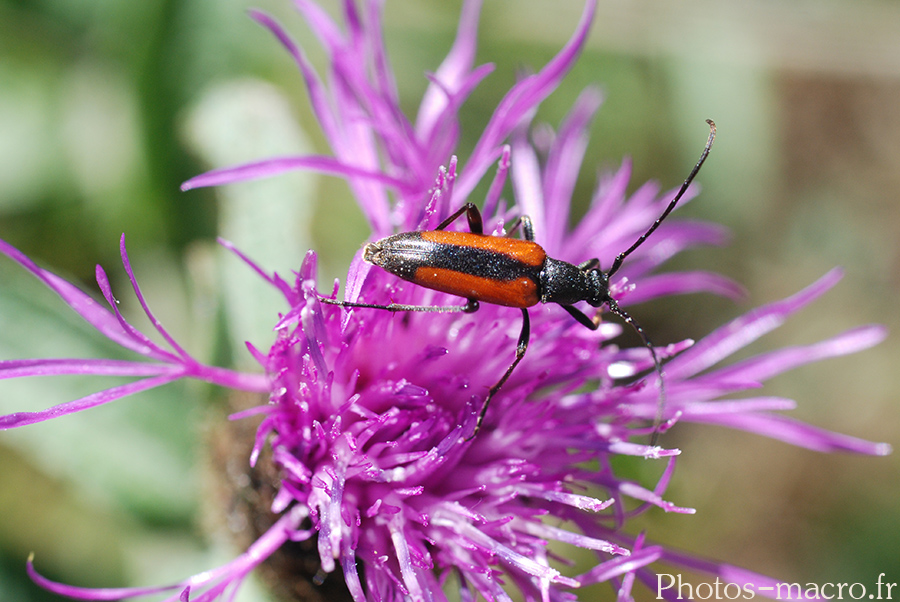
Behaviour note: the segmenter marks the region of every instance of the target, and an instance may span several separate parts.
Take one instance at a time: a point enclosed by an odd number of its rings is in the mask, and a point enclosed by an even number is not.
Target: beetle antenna
[[[616,273],[628,256],[644,243],[649,236],[659,227],[662,222],[674,209],[685,193],[702,166],[709,154],[716,135],[716,124],[708,118],[706,121],[710,128],[708,139],[698,161],[693,168],[674,197],[663,212],[643,235],[638,238],[629,248],[617,256],[606,274],[607,279]],[[659,381],[659,400],[653,424],[653,431],[650,442],[650,446],[656,446],[659,435],[659,429],[662,422],[666,401],[666,393],[664,373],[661,361],[653,345],[643,329],[628,313],[621,309],[615,301],[610,298],[606,301],[610,311],[618,316],[635,330],[650,353]]]
[[[616,273],[621,266],[625,258],[642,245],[645,241],[660,225],[665,218],[669,215],[686,192],[689,186],[699,171],[706,159],[710,151],[716,135],[716,125],[712,120],[707,119],[710,129],[710,133],[706,144],[702,152],[698,161],[684,182],[676,195],[668,205],[665,210],[642,236],[640,236],[634,244],[616,257],[606,275],[611,276]]]
[[[648,350],[651,356],[655,370],[658,376],[659,390],[659,400],[653,424],[653,431],[650,442],[650,446],[656,446],[659,435],[659,428],[662,422],[666,398],[666,393],[664,373],[661,361],[654,346],[644,330],[634,318],[619,306],[615,300],[611,298],[607,300],[607,305],[612,313],[618,316],[631,327],[638,334],[641,339],[643,344]]]

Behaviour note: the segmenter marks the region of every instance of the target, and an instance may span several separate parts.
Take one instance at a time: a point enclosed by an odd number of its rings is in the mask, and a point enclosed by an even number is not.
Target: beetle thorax
[[[585,301],[596,308],[602,305],[608,298],[607,280],[604,273],[596,269],[584,270],[575,265],[548,257],[545,262],[541,275],[541,285],[542,289],[541,302],[546,303],[557,303],[563,305],[571,305],[580,301]]]

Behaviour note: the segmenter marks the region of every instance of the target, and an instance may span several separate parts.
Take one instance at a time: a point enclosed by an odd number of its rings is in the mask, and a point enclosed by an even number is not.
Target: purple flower
[[[354,600],[443,600],[447,589],[458,589],[463,600],[508,599],[503,582],[519,589],[526,600],[568,600],[579,587],[608,580],[628,600],[635,578],[655,588],[652,564],[661,561],[743,584],[766,584],[768,579],[731,566],[696,559],[625,534],[621,527],[651,506],[678,513],[693,512],[662,498],[680,451],[646,445],[660,397],[646,348],[621,348],[612,342],[623,327],[607,322],[594,332],[581,327],[557,305],[531,308],[531,342],[527,355],[493,400],[480,433],[469,441],[484,395],[511,362],[522,318],[516,309],[485,305],[474,314],[403,314],[322,304],[313,251],[289,280],[269,272],[222,241],[285,300],[285,311],[272,319],[275,339],[268,351],[247,346],[263,371],[249,375],[207,365],[189,355],[151,314],[130,265],[122,237],[121,255],[134,292],[165,345],[155,344],[121,315],[102,268],[96,276],[109,309],[0,240],[0,250],[41,280],[105,336],[146,359],[131,361],[65,359],[1,361],[1,377],[66,374],[125,375],[136,381],[38,412],[15,413],[0,417],[0,428],[13,428],[73,413],[185,377],[267,396],[267,403],[232,417],[263,416],[249,463],[270,462],[278,470],[270,528],[233,562],[164,588],[83,589],[46,580],[28,563],[31,578],[49,590],[74,598],[104,600],[174,590],[170,601],[227,599],[255,567],[291,542],[310,542],[320,568],[317,582],[339,569]],[[376,239],[400,231],[432,228],[468,200],[482,178],[492,179],[482,206],[487,231],[500,235],[513,218],[529,214],[536,224],[536,239],[551,256],[578,263],[597,256],[605,267],[654,222],[673,195],[648,184],[626,197],[629,163],[599,181],[586,216],[570,231],[569,207],[586,142],[587,126],[601,102],[596,90],[585,91],[555,135],[537,150],[526,136],[534,110],[568,71],[583,46],[595,5],[589,2],[570,42],[543,69],[522,79],[503,97],[470,156],[460,165],[455,156],[461,104],[492,67],[473,65],[479,1],[465,3],[456,42],[431,80],[414,122],[402,115],[382,39],[381,2],[345,3],[342,27],[309,0],[295,2],[331,58],[328,78],[323,82],[288,35],[268,15],[252,13],[294,56],[334,156],[282,157],[200,175],[185,184],[185,190],[305,169],[339,175],[351,186]],[[764,306],[721,327],[696,344],[688,340],[657,350],[666,361],[665,430],[679,421],[714,423],[757,433],[816,450],[887,454],[889,447],[819,430],[773,412],[794,407],[792,400],[757,395],[735,400],[733,395],[795,366],[868,348],[885,337],[881,326],[863,326],[817,344],[783,349],[720,367],[719,362],[768,332],[832,287],[841,277],[836,269],[790,298]],[[622,306],[666,295],[703,291],[737,297],[741,288],[723,277],[703,272],[652,274],[661,263],[688,246],[722,243],[725,232],[711,223],[666,222],[628,261],[610,286]],[[347,274],[344,297],[351,301],[447,306],[461,300],[398,280],[356,257]],[[611,459],[623,455],[665,460],[660,481],[642,485],[616,474]],[[575,574],[547,547],[551,540],[594,551],[598,562],[587,573]],[[511,182],[511,203],[503,194]]]

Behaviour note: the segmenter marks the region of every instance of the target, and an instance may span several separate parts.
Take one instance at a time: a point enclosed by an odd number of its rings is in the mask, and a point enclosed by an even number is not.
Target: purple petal
[[[858,352],[869,348],[883,341],[887,335],[887,330],[879,325],[870,325],[852,329],[829,339],[811,345],[790,347],[762,354],[716,371],[715,378],[728,381],[751,380],[760,382],[787,371],[806,364]]]
[[[252,18],[268,29],[291,55],[294,59],[300,71],[304,81],[316,119],[328,139],[337,139],[339,130],[333,108],[327,98],[324,87],[319,77],[301,49],[274,19],[260,11],[252,10],[248,12]],[[322,31],[318,28],[313,27],[313,31]]]
[[[4,241],[0,240],[0,251],[18,263],[44,283],[61,297],[63,301],[80,315],[104,336],[121,346],[151,358],[170,361],[173,356],[166,352],[159,353],[158,348],[153,348],[134,340],[123,327],[115,315],[108,311],[94,299],[70,283],[50,272],[40,268],[19,251]]]
[[[196,597],[198,601],[216,599],[229,585],[243,581],[250,571],[271,555],[295,534],[299,525],[306,516],[304,507],[295,507],[283,516],[261,536],[242,554],[227,564],[216,569],[204,572],[179,583],[166,586],[141,588],[83,588],[51,581],[37,572],[33,565],[33,556],[28,559],[27,570],[30,578],[39,586],[54,593],[71,598],[84,600],[109,601],[155,594],[177,589],[182,591],[178,595],[167,598],[164,602],[171,602],[184,599],[184,592],[192,588],[197,590],[207,587],[211,587],[206,593]]]
[[[502,192],[507,180],[508,173],[511,163],[511,147],[505,144],[502,148],[495,175],[492,181],[483,206],[483,213],[487,216],[492,216],[496,214],[498,205]]]
[[[294,0],[294,4],[296,8],[303,16],[306,20],[311,30],[316,36],[324,47],[334,53],[346,43],[338,25],[331,18],[324,9],[314,2],[307,0]]]
[[[182,359],[167,351],[155,343],[126,320],[119,310],[118,301],[114,296],[111,289],[111,285],[105,272],[101,266],[97,265],[95,269],[96,280],[102,294],[120,325],[129,337],[144,349],[143,355],[154,357],[160,357],[165,358],[174,363],[182,362]]]
[[[422,140],[431,140],[441,116],[449,105],[449,99],[454,92],[461,89],[464,81],[468,78],[474,62],[477,43],[477,34],[482,0],[467,0],[462,7],[456,38],[450,51],[435,73],[431,84],[426,91],[420,104],[416,124],[416,130]]]
[[[155,329],[185,362],[195,363],[193,358],[177,343],[151,311],[141,291],[129,260],[125,244],[125,235],[123,233],[120,239],[120,253],[124,267],[131,283],[134,293],[146,315]]]
[[[434,123],[427,133],[417,134],[421,143],[428,151],[426,165],[439,164],[455,150],[458,141],[460,125],[458,115],[459,109],[472,92],[494,69],[493,64],[485,64],[476,68],[454,89],[447,88],[436,74],[427,77],[437,89],[444,93],[445,97],[444,107],[436,117]],[[485,215],[490,215],[490,211],[484,210]]]
[[[395,79],[387,58],[382,19],[383,4],[378,2],[370,2],[365,4],[368,23],[364,31],[365,48],[362,52],[372,58],[374,76],[379,95],[384,101],[385,105],[391,108],[391,112],[395,112],[400,121],[407,125],[407,121],[399,110],[400,102]]]
[[[586,573],[576,577],[581,586],[609,581],[617,577],[633,572],[658,560],[662,557],[663,549],[657,546],[650,546],[633,552],[630,556],[617,558],[601,563]]]
[[[299,297],[289,284],[279,276],[274,273],[270,275],[258,264],[237,248],[231,242],[219,237],[216,241],[225,248],[234,254],[264,280],[274,288],[280,292],[290,306],[296,305],[299,301]]]
[[[690,272],[669,272],[664,274],[645,277],[640,280],[640,284],[631,291],[624,300],[628,305],[641,303],[655,298],[704,292],[739,300],[746,295],[746,289],[732,280],[719,274],[702,271],[692,271]]]
[[[873,443],[853,437],[820,429],[781,415],[749,413],[732,414],[728,413],[709,414],[684,416],[684,420],[697,423],[716,424],[759,434],[763,436],[783,441],[790,444],[821,452],[835,452],[839,451],[882,456],[891,453],[891,445],[884,443]]]
[[[563,576],[556,570],[518,553],[509,547],[490,537],[482,531],[466,523],[455,521],[447,521],[441,517],[433,517],[433,524],[448,527],[473,544],[488,551],[492,555],[498,557],[504,562],[530,575],[572,587],[578,586],[578,582],[570,578]]]
[[[746,399],[709,402],[687,402],[682,411],[685,419],[695,416],[702,416],[710,414],[740,414],[756,412],[779,411],[787,411],[795,409],[797,404],[794,400],[778,397],[755,397]]]
[[[539,536],[546,539],[551,539],[583,548],[587,549],[600,551],[611,554],[624,556],[628,556],[632,553],[627,549],[614,544],[608,541],[579,534],[561,528],[539,523],[526,523],[525,530],[529,533]]]
[[[631,162],[625,159],[619,169],[613,175],[606,174],[601,177],[587,213],[565,239],[561,256],[568,257],[574,261],[581,257],[593,256],[596,252],[595,247],[591,245],[591,241],[610,224],[613,223],[619,209],[626,197],[626,192],[631,176]]]
[[[34,412],[21,412],[0,416],[0,430],[19,427],[39,422],[81,411],[119,399],[139,392],[157,387],[179,379],[184,376],[184,371],[173,366],[172,373],[142,380],[124,385],[111,388],[68,402],[57,405],[42,411]]]
[[[834,269],[805,289],[786,299],[760,307],[718,329],[668,363],[666,369],[669,378],[675,380],[684,379],[714,365],[723,359],[781,325],[788,316],[810,303],[835,285],[842,275],[841,269]]]
[[[501,101],[490,120],[464,168],[454,196],[454,204],[458,205],[467,197],[497,156],[498,147],[522,121],[531,112],[554,90],[562,78],[569,70],[580,53],[586,40],[596,6],[596,0],[589,0],[586,4],[580,20],[575,32],[564,48],[537,74],[528,77],[514,86]]]
[[[29,576],[33,582],[44,589],[65,597],[82,600],[105,601],[112,601],[121,600],[127,597],[157,594],[181,588],[181,585],[176,585],[146,588],[82,588],[52,581],[39,574],[33,566],[34,554],[32,553],[27,560],[26,569]]]
[[[169,364],[156,364],[108,359],[77,359],[62,358],[54,359],[0,360],[0,379],[15,378],[30,376],[43,376],[73,374],[86,374],[102,376],[150,376],[183,371],[182,367]]]
[[[202,364],[184,365],[184,376],[200,380],[226,388],[257,393],[263,393],[271,391],[268,377],[264,374],[246,373]]]
[[[588,139],[588,128],[592,119],[602,102],[602,94],[596,88],[587,88],[577,99],[574,107],[560,127],[557,137],[548,155],[543,180],[543,193],[547,203],[547,209],[542,228],[544,232],[543,245],[552,256],[560,252],[568,231],[569,209],[570,203],[581,167]]]
[[[516,203],[522,215],[528,215],[538,227],[535,233],[536,242],[543,245],[545,232],[542,226],[546,221],[544,197],[542,193],[542,185],[541,168],[538,156],[534,149],[528,142],[525,127],[517,130],[512,138],[511,177]]]
[[[389,176],[380,171],[345,164],[332,157],[313,155],[315,156],[299,156],[275,158],[241,165],[235,167],[212,170],[188,180],[182,184],[181,189],[185,191],[200,187],[219,186],[252,179],[270,177],[289,171],[303,169],[341,177],[368,179],[402,191],[406,190],[407,184],[401,180]]]

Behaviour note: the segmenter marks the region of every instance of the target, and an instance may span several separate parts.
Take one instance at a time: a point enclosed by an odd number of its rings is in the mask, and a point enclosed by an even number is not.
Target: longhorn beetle
[[[386,305],[351,302],[319,297],[320,302],[351,308],[379,309],[394,312],[476,312],[481,302],[522,309],[523,322],[513,361],[502,377],[488,390],[469,441],[479,432],[491,399],[508,379],[525,354],[530,338],[530,321],[527,308],[540,303],[557,303],[582,325],[592,330],[598,329],[601,322],[600,309],[590,317],[572,305],[583,300],[595,308],[606,307],[634,329],[651,355],[659,381],[660,395],[651,444],[655,445],[665,403],[664,374],[659,356],[642,327],[610,295],[610,280],[626,259],[657,229],[683,196],[708,156],[716,134],[716,126],[712,120],[706,120],[711,131],[699,159],[675,196],[655,222],[627,249],[618,255],[605,273],[595,258],[576,265],[552,258],[535,242],[532,222],[529,216],[520,216],[509,229],[510,234],[521,227],[524,239],[484,235],[481,213],[473,203],[467,203],[439,224],[435,230],[399,233],[366,245],[363,252],[364,260],[417,285],[466,298],[466,304],[454,306],[420,306],[393,303]],[[447,227],[464,214],[465,212],[470,232],[447,231]]]

